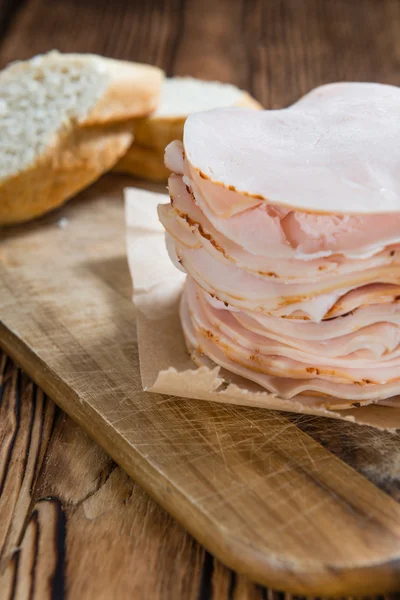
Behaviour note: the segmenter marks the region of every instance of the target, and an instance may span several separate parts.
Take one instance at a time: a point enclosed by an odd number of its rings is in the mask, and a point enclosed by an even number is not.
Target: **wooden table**
[[[0,599],[121,599],[130,598],[252,600],[282,596],[277,592],[263,589],[224,567],[203,550],[177,523],[156,505],[85,433],[68,418],[3,354],[0,358]],[[170,74],[187,75],[230,81],[251,91],[265,107],[285,106],[316,85],[335,80],[372,80],[400,84],[400,37],[400,1],[394,0],[180,0],[150,1],[116,0],[0,0],[0,64],[58,47],[61,51],[93,52],[157,64]],[[398,479],[389,485],[391,494],[397,497]]]

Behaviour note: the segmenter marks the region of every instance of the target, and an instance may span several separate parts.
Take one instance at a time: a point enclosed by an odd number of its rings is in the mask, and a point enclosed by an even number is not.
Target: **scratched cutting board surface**
[[[125,256],[122,189],[130,180],[110,175],[56,213],[33,224],[0,233],[0,345],[22,366],[27,373],[164,507],[202,543],[229,566],[275,588],[306,594],[359,594],[376,593],[400,588],[400,507],[398,503],[400,472],[400,436],[330,420],[154,395],[141,391],[135,328],[135,314],[131,299],[131,284]]]

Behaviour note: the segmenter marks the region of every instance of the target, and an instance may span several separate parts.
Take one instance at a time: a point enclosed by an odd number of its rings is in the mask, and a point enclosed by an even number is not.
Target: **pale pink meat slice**
[[[177,141],[166,149],[166,163],[173,173],[169,181],[171,205],[159,207],[159,216],[167,232],[168,251],[177,266],[189,274],[181,305],[182,326],[188,345],[200,360],[202,353],[219,365],[258,384],[283,398],[294,398],[303,403],[338,408],[378,401],[398,404],[400,389],[400,247],[400,189],[397,178],[400,156],[397,145],[382,163],[383,147],[395,141],[399,122],[388,124],[388,107],[393,111],[395,90],[389,86],[369,86],[372,96],[365,102],[366,83],[321,88],[287,110],[260,116],[261,134],[255,117],[240,115],[240,154],[230,142],[239,132],[231,130],[224,139],[219,133],[233,118],[233,111],[191,117],[185,129],[185,148]],[[258,153],[254,151],[268,129],[272,150],[262,144]],[[380,132],[371,145],[361,136],[374,130]],[[293,135],[304,156],[287,145]],[[351,108],[347,121],[342,118],[348,100]],[[321,122],[329,123],[331,128],[319,133]],[[310,144],[315,134],[319,152]],[[287,124],[296,124],[298,130],[290,131]],[[287,190],[294,191],[290,199],[284,197]],[[347,144],[349,132],[353,135],[351,146]],[[270,159],[260,162],[261,155]]]
[[[313,355],[316,364],[327,357],[335,358],[344,357],[354,365],[356,361],[373,360],[380,359],[387,361],[399,355],[400,351],[400,324],[385,322],[379,322],[368,325],[354,332],[330,339],[326,338],[322,340],[310,340],[288,336],[286,329],[281,327],[277,333],[264,327],[251,318],[240,318],[243,313],[233,313],[229,311],[215,309],[207,300],[207,296],[201,289],[197,287],[197,297],[204,312],[211,323],[232,338],[240,340],[241,345],[247,346],[250,340],[250,347],[262,350],[267,345],[272,349],[272,341],[279,342],[279,354],[284,353],[289,347],[297,349],[306,355]],[[190,288],[196,284],[189,280],[187,284],[189,303],[194,298]],[[340,364],[344,364],[342,359]]]
[[[173,207],[169,204],[162,204],[157,207],[159,219],[165,230],[171,237],[175,241],[179,242],[179,244],[190,248],[201,248],[203,244],[200,238],[193,234],[192,228],[185,219],[185,222],[179,217]]]
[[[189,249],[177,243],[176,248],[178,259],[188,274],[206,291],[211,294],[215,294],[220,300],[225,301],[238,308],[245,308],[262,312],[286,307],[308,299],[319,298],[323,295],[333,292],[343,294],[351,289],[374,282],[395,283],[400,283],[400,269],[391,266],[362,272],[343,275],[321,282],[288,284],[282,283],[275,279],[265,280],[257,277],[233,265],[223,264],[217,261],[203,248],[197,248]]]
[[[299,341],[331,341],[337,338],[350,335],[357,336],[359,330],[380,323],[388,323],[400,327],[400,307],[397,303],[393,305],[386,305],[387,311],[383,305],[373,305],[361,307],[347,314],[317,322],[301,319],[287,319],[283,321],[281,317],[266,315],[254,312],[234,311],[236,319],[246,328],[257,333],[266,330],[275,335],[283,335]],[[213,298],[204,292],[207,303],[221,311],[225,305],[216,305]]]
[[[182,142],[173,142],[166,149],[166,161],[172,171],[179,174],[184,173],[184,179],[194,194],[197,202],[209,221],[220,231],[230,239],[254,254],[267,255],[274,249],[276,257],[289,256],[288,244],[298,258],[309,258],[341,253],[351,258],[363,258],[379,252],[387,245],[400,243],[400,214],[336,215],[307,213],[273,205],[237,192],[203,178],[198,173],[183,156]],[[240,216],[243,218],[242,226],[238,226]],[[231,220],[232,215],[238,218]]]
[[[217,346],[232,360],[254,371],[281,378],[300,379],[312,379],[316,377],[335,383],[354,383],[359,385],[374,384],[384,384],[397,380],[399,376],[400,357],[393,358],[388,366],[363,361],[364,366],[360,366],[360,361],[353,366],[353,361],[346,360],[342,361],[331,359],[319,360],[312,355],[307,358],[299,353],[288,348],[284,354],[281,347],[279,354],[279,348],[277,343],[271,344],[270,353],[264,349],[254,352],[232,340],[210,325],[205,330],[204,321],[200,321],[193,317],[194,327],[200,334]]]
[[[383,363],[378,360],[361,358],[355,353],[350,356],[327,357],[297,349],[267,337],[255,334],[246,330],[231,318],[229,313],[221,310],[221,317],[205,312],[196,292],[195,286],[187,286],[187,297],[194,326],[201,334],[211,340],[235,361],[241,364],[251,365],[254,370],[263,372],[274,376],[311,379],[317,375],[322,378],[344,383],[348,381],[384,383],[399,376],[400,359],[398,353],[388,357]]]
[[[375,304],[394,304],[400,302],[400,285],[381,283],[372,283],[352,290],[339,298],[325,317],[330,318],[346,314],[363,306]]]
[[[298,254],[310,255],[321,252],[329,251],[333,253],[344,253],[350,257],[365,257],[374,253],[389,245],[398,243],[400,239],[400,215],[371,215],[353,216],[317,215],[298,211],[289,213],[280,223],[288,240]]]
[[[284,214],[277,212],[274,206],[264,203],[260,203],[228,218],[219,216],[204,200],[201,179],[194,180],[190,177],[184,176],[184,180],[193,194],[201,210],[218,231],[253,254],[264,256],[274,255],[278,258],[292,257],[306,260],[338,254],[352,258],[366,258],[382,251],[386,246],[400,243],[400,214],[355,216],[319,215],[297,211],[285,210]]]
[[[377,385],[373,384],[360,385],[356,384],[344,384],[334,383],[318,378],[307,380],[301,380],[284,377],[274,377],[254,371],[247,367],[230,360],[221,349],[204,336],[197,337],[191,319],[186,293],[182,296],[180,315],[184,334],[189,350],[196,350],[200,355],[204,352],[212,361],[223,368],[258,384],[265,389],[276,394],[283,399],[294,399],[299,402],[335,408],[350,408],[354,405],[366,404],[394,397],[400,393],[400,382],[396,380],[390,383]]]
[[[345,289],[335,293],[320,294],[312,299],[293,303],[282,308],[271,308],[275,314],[295,318],[305,318],[319,321],[327,316],[333,316],[343,314],[352,310],[360,305],[382,302],[392,302],[400,292],[400,287],[384,284],[372,284],[354,290],[343,296]],[[171,207],[165,205],[159,207],[160,218],[167,230],[175,235],[175,239],[179,238],[180,242],[190,248],[201,248],[201,242],[198,237],[194,236],[191,228],[185,221],[186,229],[183,225],[177,234],[176,229],[176,216]],[[203,247],[207,249],[212,255],[217,256],[221,254],[210,241],[200,235],[200,238],[205,240]],[[367,264],[379,264],[377,256],[373,258],[366,260]],[[221,296],[231,307],[233,306],[231,299]],[[290,293],[290,287],[283,287],[284,293]],[[171,251],[171,257],[175,264],[179,264]],[[206,288],[210,293],[218,295],[217,291]],[[173,247],[172,239],[169,244],[169,250]],[[393,259],[389,255],[389,260]]]
[[[273,311],[274,316],[255,312],[252,314],[253,318],[261,322],[265,319],[279,317],[286,321],[279,320],[279,326],[289,327],[291,322],[306,323],[314,321],[316,326],[321,325],[325,328],[329,322],[334,323],[335,332],[341,328],[334,319],[340,317],[349,316],[352,312],[361,310],[372,305],[378,306],[380,311],[383,316],[390,310],[389,306],[399,306],[400,295],[400,286],[388,284],[369,284],[355,289],[345,294],[329,294],[295,304]],[[213,299],[216,308],[222,308],[224,304]],[[355,321],[351,321],[357,329],[358,311]],[[326,329],[320,328],[321,333]],[[381,304],[386,305],[383,310]]]
[[[336,303],[347,290],[338,291],[320,295],[289,304],[284,303],[282,307],[271,310],[267,313],[286,320],[291,319],[313,321],[317,323],[321,322],[333,309]],[[266,314],[264,310],[261,314]]]
[[[276,206],[250,198],[201,178],[184,157],[184,151],[181,142],[174,142],[166,148],[166,163],[173,173],[180,175],[184,174],[184,180],[193,193],[200,208],[210,223],[222,234],[251,253],[263,256],[271,256],[272,251],[277,258],[294,256],[307,259],[320,256],[328,256],[334,253],[341,253],[353,258],[369,256],[381,251],[386,245],[400,243],[400,214],[354,216],[317,215]]]
[[[265,299],[262,306],[248,300],[228,297],[224,292],[214,290],[194,272],[190,270],[191,275],[211,297],[210,301],[218,308],[227,308],[231,310],[247,310],[254,311],[254,318],[268,318],[268,314],[287,319],[311,321],[318,323],[325,318],[330,318],[335,315],[345,314],[357,306],[358,301],[360,305],[376,303],[380,299],[385,298],[387,302],[394,302],[400,292],[400,286],[385,284],[374,284],[355,289],[347,294],[345,289],[332,293],[319,295],[313,298],[308,298],[290,303],[282,300],[282,306],[279,307],[278,298],[274,296],[270,297],[267,304],[270,308],[266,308]],[[187,265],[182,267],[182,255],[178,258],[176,254],[174,240],[167,236],[169,242],[167,246],[171,259],[179,268],[187,271]]]
[[[214,228],[196,204],[193,197],[188,191],[180,176],[172,175],[169,181],[169,189],[171,197],[171,205],[165,205],[159,208],[160,219],[165,228],[178,242],[189,247],[197,247],[201,245],[218,260],[232,263],[263,278],[279,278],[290,283],[290,280],[303,281],[323,280],[342,273],[353,273],[357,271],[400,263],[400,249],[396,247],[390,247],[381,252],[367,259],[360,260],[349,259],[339,255],[305,261],[293,258],[279,259],[274,256],[269,257],[259,256],[250,253],[224,236]]]
[[[400,208],[400,183],[398,175],[400,164],[400,121],[399,117],[400,93],[399,87],[372,83],[336,83],[316,89],[291,107],[279,110],[256,111],[228,108],[193,114],[186,121],[184,132],[185,157],[197,171],[210,180],[229,189],[233,188],[248,196],[300,211],[330,214],[369,214],[398,213]]]
[[[165,150],[164,159],[165,165],[167,169],[174,173],[183,175],[184,171],[184,152],[183,143],[179,140],[175,140],[168,145]]]
[[[212,212],[219,217],[224,219],[243,212],[248,209],[255,207],[261,204],[265,205],[262,199],[253,198],[236,193],[234,189],[229,189],[215,184],[203,177],[195,169],[191,169],[189,163],[185,160],[184,172],[189,174],[192,185],[198,188],[201,192],[202,198]]]
[[[222,234],[227,238],[250,253],[258,256],[269,257],[274,256],[278,258],[289,258],[293,256],[293,250],[286,238],[281,226],[280,219],[277,215],[271,215],[268,211],[266,205],[259,205],[248,209],[239,214],[235,214],[228,218],[220,217],[212,211],[204,200],[199,188],[185,175],[182,180],[188,187],[193,195],[196,203],[209,222]]]

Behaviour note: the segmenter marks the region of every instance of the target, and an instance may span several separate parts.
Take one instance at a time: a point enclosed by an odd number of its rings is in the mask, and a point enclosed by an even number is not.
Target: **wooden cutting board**
[[[0,234],[0,346],[140,484],[214,554],[231,567],[270,587],[306,594],[365,594],[400,589],[400,440],[400,436],[346,423],[322,419],[148,394],[141,391],[130,278],[125,257],[122,189],[130,180],[110,175],[59,211],[38,222]]]

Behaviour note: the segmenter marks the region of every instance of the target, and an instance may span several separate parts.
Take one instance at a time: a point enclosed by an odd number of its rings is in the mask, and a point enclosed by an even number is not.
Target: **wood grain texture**
[[[3,330],[2,345],[13,346],[14,355],[28,365],[34,377],[48,384],[47,390],[64,406],[70,394],[53,367],[49,374],[42,364],[54,355],[57,367],[67,372],[69,385],[78,386],[92,403],[89,417],[74,394],[71,402],[76,417],[99,439],[96,393],[106,393],[115,405],[107,413],[107,425],[124,423],[123,438],[133,436],[143,458],[154,468],[149,476],[142,462],[128,463],[129,444],[115,451],[115,437],[110,433],[105,446],[149,489],[171,464],[178,470],[191,454],[186,440],[177,428],[187,427],[197,453],[188,481],[177,479],[179,490],[162,485],[155,496],[173,512],[183,507],[179,486],[190,484],[190,500],[205,502],[221,479],[224,498],[211,512],[224,511],[226,497],[242,503],[248,497],[257,517],[259,495],[278,507],[302,541],[315,533],[314,520],[331,509],[331,487],[343,486],[342,480],[354,482],[347,491],[358,496],[367,484],[366,507],[344,500],[339,513],[349,519],[349,529],[339,527],[328,544],[331,551],[348,539],[367,545],[378,531],[382,539],[369,553],[390,547],[390,539],[398,550],[397,529],[397,504],[390,503],[392,512],[384,510],[389,496],[399,499],[398,437],[363,429],[363,436],[350,425],[321,420],[274,416],[272,422],[252,411],[241,416],[214,407],[205,422],[200,406],[156,397],[142,399],[141,409],[132,410],[130,395],[135,382],[120,386],[121,366],[135,360],[131,316],[120,318],[130,293],[120,229],[113,227],[108,201],[90,204],[90,194],[85,203],[89,210],[100,210],[110,222],[109,235],[86,242],[78,235],[79,250],[74,249],[73,231],[55,229],[55,245],[63,240],[70,282],[68,289],[73,305],[59,318],[56,303],[65,291],[41,248],[43,235],[69,208],[34,228],[14,232],[17,251],[8,252],[0,244],[0,258],[8,279],[0,292],[0,320],[17,298],[29,340],[37,343],[41,351],[27,357],[24,347],[15,343],[15,329]],[[145,2],[93,0],[29,0],[19,3],[0,0],[0,65],[57,47],[63,51],[86,51],[154,63],[173,73],[220,79],[248,88],[266,107],[284,106],[315,85],[338,79],[374,80],[399,84],[400,41],[399,36],[400,3],[396,0],[331,1],[317,0],[149,0]],[[63,526],[63,514],[75,549],[81,549],[89,530],[77,519],[71,532],[70,505],[82,510],[81,500],[94,489],[101,491],[111,463],[76,427],[56,418],[50,448],[48,434],[38,435],[38,422],[48,432],[55,418],[52,406],[28,380],[4,365],[8,392],[0,421],[1,465],[13,464],[0,499],[0,534],[4,569],[0,589],[21,597],[32,589],[44,599],[54,588],[32,588],[31,572],[37,587],[47,572],[53,580],[61,561],[43,552]],[[106,548],[119,555],[115,533],[126,520],[119,498],[124,497],[125,478],[110,475],[106,482],[109,523],[102,528],[103,514],[91,520],[90,548],[100,547],[102,552],[80,553],[67,575],[63,574],[64,587],[70,598],[112,594],[101,571]],[[181,554],[188,574],[184,581],[164,555],[157,576],[172,598],[186,597],[190,577],[200,598],[276,598],[277,593],[253,586],[243,575],[235,575],[190,544],[192,551]],[[139,579],[132,577],[133,563],[120,559],[114,583],[123,594],[138,582],[151,597],[167,597],[143,562],[170,533],[173,521],[167,519],[165,528],[153,525],[166,516],[143,493],[134,508],[140,515],[148,505],[141,548],[152,545],[152,551],[133,553],[142,571]],[[81,319],[77,313],[86,277],[96,280],[111,327],[104,339],[94,341],[102,326],[85,324],[80,336],[70,335]],[[46,472],[46,482],[33,494],[27,482],[36,480],[45,455],[54,467]],[[16,409],[15,394],[25,394],[25,382],[36,399],[35,409]],[[119,186],[110,179],[98,188],[111,203],[117,199]],[[153,453],[144,434],[155,409],[162,424],[151,428]],[[297,497],[308,488],[297,472],[300,467],[311,476],[313,493],[306,498]],[[41,274],[33,283],[24,269],[32,261],[41,261]],[[93,453],[94,460],[75,476],[76,457]],[[294,543],[288,531],[283,530],[278,551],[288,551]],[[387,579],[379,588],[397,586],[397,574],[390,564]],[[85,320],[97,317],[98,305],[89,301],[83,312]],[[131,535],[137,537],[141,522],[136,521],[122,545],[131,550]],[[99,573],[98,583],[87,575],[92,565]],[[325,537],[329,537],[336,513],[331,513]],[[39,303],[41,285],[48,296],[45,305]],[[199,488],[194,484],[198,476],[210,484]],[[292,446],[303,448],[299,457],[292,458]],[[296,507],[306,512],[299,522],[295,517]],[[164,458],[157,455],[170,437]],[[89,259],[76,263],[82,250]],[[121,245],[113,252],[109,238]],[[235,532],[242,533],[243,525],[238,519]],[[80,432],[63,435],[63,427]],[[365,528],[365,539],[353,536]],[[96,462],[106,465],[99,476]],[[103,368],[101,381],[92,379]],[[29,253],[23,247],[29,235]],[[277,475],[260,482],[269,472]],[[379,512],[375,520],[370,504]],[[334,568],[330,580],[339,579]],[[182,543],[175,540],[172,552]],[[248,482],[242,470],[249,469]],[[339,547],[339,558],[347,550]],[[328,482],[323,478],[331,468]]]
[[[141,2],[98,0],[29,0],[14,16],[11,27],[0,48],[0,65],[57,47],[61,51],[96,52],[119,58],[153,63],[165,69],[170,74],[195,76],[231,82],[250,90],[265,107],[280,107],[288,104],[313,87],[336,80],[368,80],[400,84],[400,45],[398,34],[400,23],[400,3],[396,0],[364,0],[357,2],[342,0],[221,0],[151,0]]]
[[[23,5],[24,0],[0,0],[0,53],[1,51],[1,43],[8,30],[12,27],[13,21],[16,16]]]
[[[242,575],[236,575],[207,554],[122,471],[80,428],[58,410],[3,354],[0,359],[1,395],[8,403],[23,409],[22,402],[28,410],[35,410],[38,394],[47,407],[40,412],[39,421],[48,413],[48,426],[42,429],[41,444],[46,447],[46,464],[32,486],[30,510],[14,515],[15,522],[23,522],[23,530],[11,551],[3,556],[0,566],[0,597],[7,600],[31,597],[35,600],[43,600],[49,598],[122,600],[128,597],[180,600],[195,598],[201,600],[283,600],[282,594],[258,587]],[[3,468],[8,453],[6,441],[3,437],[0,443],[0,463]],[[20,435],[29,435],[30,420],[24,419],[19,426]],[[107,556],[115,552],[118,560],[112,560],[112,574],[104,568]],[[8,471],[8,477],[14,480],[18,477],[18,463],[14,461]],[[45,553],[40,550],[39,536],[48,541]],[[32,443],[25,451],[32,454]],[[37,535],[40,517],[42,522]]]
[[[243,576],[232,573],[208,554],[136,484],[70,419],[57,409],[3,353],[0,360],[2,407],[12,405],[17,412],[36,412],[34,422],[46,424],[32,437],[32,419],[19,420],[18,436],[32,441],[25,448],[26,455],[35,457],[37,473],[34,481],[30,481],[30,503],[13,515],[13,527],[18,524],[22,526],[5,553],[4,538],[0,546],[3,550],[0,565],[0,596],[3,600],[46,599],[122,600],[128,597],[161,600],[206,600],[213,598],[220,600],[280,600],[279,595],[258,587]],[[20,483],[20,465],[17,460],[7,461],[10,447],[3,436],[0,441],[0,464],[3,469],[7,462],[7,479]],[[39,448],[45,449],[46,459],[44,466],[38,452]],[[3,487],[0,502],[8,500]],[[2,503],[1,524],[5,522]],[[24,461],[26,473],[32,471]]]
[[[24,514],[14,514],[14,521],[24,526],[9,553],[3,553],[0,563],[0,599],[5,600],[62,600],[111,600],[124,600],[128,597],[158,600],[251,600],[261,600],[274,597],[242,576],[236,576],[208,554],[98,447],[77,425],[54,406],[10,360],[1,355],[1,397],[21,410],[35,410],[38,395],[44,401],[49,422],[53,426],[42,428],[41,444],[47,447],[45,463],[31,489],[31,504]],[[0,442],[0,463],[3,468],[9,448],[3,437]],[[18,434],[29,437],[30,420],[21,420]],[[17,461],[8,466],[8,478],[15,480],[19,477]]]
[[[307,0],[300,2],[293,0],[252,0],[246,7],[244,14],[244,38],[248,53],[247,57],[253,90],[258,100],[266,107],[277,108],[289,104],[314,87],[334,81],[348,80],[361,81],[376,81],[384,83],[400,84],[399,62],[400,58],[400,45],[397,33],[400,25],[400,3],[396,0],[349,2],[345,0],[333,0],[326,2],[319,0]]]
[[[42,421],[47,413],[47,426],[41,429],[39,446],[46,447],[46,463],[31,487],[30,508],[15,513],[13,521],[23,525],[8,554],[3,552],[0,567],[0,597],[8,600],[31,597],[35,600],[51,598],[122,600],[128,595],[145,598],[183,600],[194,598],[201,600],[283,600],[280,594],[257,586],[241,575],[236,575],[206,553],[160,508],[75,424],[59,411],[54,411],[54,406],[3,354],[0,359],[1,371],[0,395],[4,401],[20,410],[34,411],[39,395],[41,410],[34,420]],[[7,440],[3,436],[0,443],[0,464],[3,469],[9,455]],[[32,439],[30,418],[19,423],[19,436]],[[14,481],[19,479],[18,461],[13,461],[8,468],[7,477]],[[37,440],[24,448],[30,456],[38,446]],[[369,447],[377,445],[368,437]],[[309,424],[318,430],[313,418]],[[111,555],[116,558],[108,563],[107,557]],[[379,468],[379,459],[373,462]],[[6,500],[2,493],[0,503]]]
[[[35,389],[34,384],[9,364],[7,365],[6,357],[2,354],[0,372],[1,389],[0,420],[1,424],[0,443],[1,460],[0,499],[0,561],[7,560],[18,546],[32,502],[32,490],[35,486],[46,450],[47,442],[52,425],[54,410],[54,404],[45,400],[42,390]]]
[[[6,544],[3,535],[0,544],[0,598],[5,599],[88,599],[161,598],[189,600],[197,598],[201,586],[204,552],[167,513],[163,511],[75,424],[55,407],[29,379],[2,355],[1,370],[2,411],[11,407],[19,417],[10,438],[15,440],[11,452],[9,440],[5,436],[0,439],[0,464],[2,468],[2,479],[8,482],[0,494],[1,525],[9,524]],[[20,506],[19,510],[5,511],[5,503],[10,503],[15,496]],[[29,475],[29,503],[24,502],[25,483]],[[27,461],[17,461],[23,447]],[[47,446],[46,461],[42,463],[43,451]],[[28,415],[35,413],[35,419],[23,417],[24,412]],[[32,431],[32,423],[44,425]],[[26,475],[23,483],[20,476],[23,469]],[[82,545],[90,551],[82,553]],[[5,518],[11,511],[11,519]]]
[[[164,397],[142,393],[138,368],[134,308],[131,301],[130,279],[124,255],[122,192],[126,179],[108,176],[62,210],[31,225],[6,232],[1,246],[0,279],[0,343],[49,395],[97,440],[118,463],[210,550],[230,566],[260,582],[299,593],[369,593],[400,586],[400,506],[388,495],[300,429],[311,421],[264,411]],[[359,428],[353,444],[363,443],[365,430]],[[66,226],[59,227],[59,217],[65,218]],[[26,544],[32,544],[33,531]],[[43,509],[54,513],[54,506]]]
[[[124,59],[146,62],[167,68],[174,54],[182,24],[182,7],[184,3],[180,0],[150,0],[143,2],[97,0],[29,0],[23,10],[19,12],[1,47],[0,63],[4,65],[13,60],[30,58],[33,54],[45,52],[53,48],[66,52],[93,52]]]

